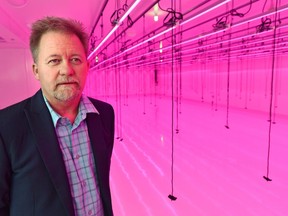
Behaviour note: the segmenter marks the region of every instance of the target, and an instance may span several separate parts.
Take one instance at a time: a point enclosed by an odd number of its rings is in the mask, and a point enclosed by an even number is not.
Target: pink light
[[[251,56],[258,56],[271,55],[271,53],[265,54],[267,53],[263,53],[263,49],[258,52],[253,51],[255,52],[252,54],[248,54],[250,55],[243,54],[240,56],[236,53],[242,52],[242,48],[241,50],[237,50],[231,51],[231,54],[235,54],[231,56],[231,58],[235,58]],[[155,58],[151,58],[149,62],[144,62],[141,64],[142,66],[154,64],[154,63],[161,64],[166,64],[172,61],[166,61],[162,63],[159,63],[159,59],[155,60]],[[122,68],[126,67],[126,65],[121,63],[123,63],[127,61],[128,60],[124,60],[108,66],[112,67],[117,64],[118,68]],[[219,44],[221,43],[215,43],[217,44],[212,43],[214,44],[204,45],[206,46],[201,46],[202,48],[205,47],[214,45],[214,46]],[[249,51],[257,50],[259,48],[257,47],[251,47],[250,46]],[[143,55],[141,55],[129,59],[129,61],[137,59],[141,57]],[[239,45],[234,45],[234,46],[230,48],[233,49],[238,48],[242,46],[242,44]],[[264,40],[260,40],[263,42],[267,42],[273,40],[273,38],[271,38]],[[260,42],[258,41],[254,41],[245,45],[255,45],[253,44]],[[129,64],[129,67],[134,67],[138,65],[135,61],[134,64]],[[189,49],[190,50],[185,50],[185,52],[190,52],[194,50],[198,49],[198,46],[197,48]],[[272,45],[270,44],[266,45],[263,45],[262,48],[267,48]],[[197,56],[198,54],[193,53],[192,55],[184,56],[187,57]],[[283,39],[288,37],[287,35],[280,37],[277,38],[279,39]],[[227,60],[227,56],[224,56],[220,59],[224,60]],[[286,43],[287,42],[282,42],[284,43],[278,43],[277,45],[279,46]],[[279,48],[276,50],[282,50],[287,48]],[[227,49],[227,47],[220,49],[223,50]],[[247,36],[252,36],[256,34],[251,34]],[[236,39],[241,40],[241,36]],[[158,51],[161,49],[151,52],[153,53]],[[166,57],[169,55],[166,55],[162,57]],[[260,34],[263,34],[267,32],[264,32]],[[188,60],[189,63],[192,60]],[[226,42],[228,41],[224,41],[222,42]],[[219,58],[220,57],[216,58],[219,59]],[[143,54],[146,55],[148,54]]]
[[[154,5],[154,20],[156,23],[159,19],[158,14],[159,6],[158,8],[158,3]]]
[[[221,44],[222,44],[234,41],[241,40],[245,38],[246,38],[256,35],[258,36],[261,35],[268,33],[272,33],[268,31],[266,31],[264,32],[258,33],[254,33],[243,36],[241,36],[230,39],[225,40],[211,44],[203,45],[202,44],[201,48],[204,48],[214,46]],[[199,47],[195,47],[197,48],[188,49],[182,52],[190,52],[190,51],[198,49]],[[261,42],[265,42],[270,40],[274,40],[272,39],[268,39],[266,40],[261,40]],[[286,37],[286,36],[282,37],[277,37],[277,39],[287,38]],[[282,26],[281,28],[286,28],[288,27],[288,26]],[[279,26],[277,29],[281,29],[280,28]],[[250,42],[249,44],[251,44]],[[235,47],[234,45],[233,47]]]
[[[120,25],[131,12],[140,2],[142,0],[136,0],[133,4],[120,19],[119,22],[120,23],[117,23],[114,27],[108,34],[98,45],[89,55],[88,58],[89,61],[96,52],[110,37],[118,28]]]
[[[214,32],[215,31],[207,33],[182,42],[182,43],[175,44],[174,46],[177,46],[193,42],[193,41],[208,37],[222,32],[227,31],[227,29],[225,29]],[[168,29],[138,44],[128,49],[116,56],[115,57],[119,56],[126,52],[131,50],[143,44],[160,36],[166,33],[172,29],[173,28],[175,28],[175,26],[173,27]],[[261,14],[261,15],[248,20],[248,21],[255,20],[264,16],[267,16],[276,13],[276,11],[268,13]],[[247,20],[245,20],[231,26],[230,29],[234,28],[234,27],[238,26],[247,22]],[[286,6],[282,6],[278,11],[279,12],[281,12],[288,9],[288,5],[284,5]],[[228,2],[226,1],[220,3],[220,6]],[[162,49],[165,50],[170,48],[173,46],[169,46],[165,48]],[[217,6],[216,4],[213,8],[214,9],[218,7]],[[193,19],[193,17],[188,20],[190,21],[194,20]],[[201,15],[203,15],[204,12],[203,11]],[[210,11],[213,9],[211,8],[211,10],[207,9]],[[196,16],[198,16],[197,14]],[[185,20],[184,22],[186,22]]]
[[[120,17],[119,24],[121,24],[132,11],[132,9],[133,11],[135,7],[139,4],[141,0],[136,0],[133,4],[121,18]]]
[[[173,45],[173,47],[189,43],[193,42],[193,41],[208,37],[213,35],[227,31],[227,29],[222,29],[224,30],[220,30],[215,32],[214,31],[198,36],[187,40],[177,44]],[[260,33],[254,33],[251,35],[257,35],[266,33],[267,32],[264,32]],[[162,49],[164,50],[168,49],[172,47],[172,46],[172,45],[165,48]],[[285,26],[281,26],[283,27],[278,27],[278,29],[287,27]],[[229,28],[231,29],[236,26],[234,26],[234,25]],[[241,21],[241,24],[245,22],[247,21],[243,21],[242,23]],[[243,36],[243,38],[246,37],[248,36]],[[232,39],[232,40],[236,40],[234,39],[236,38]],[[228,41],[230,40],[226,40],[226,42]],[[250,34],[249,36],[251,36]]]
[[[158,15],[154,15],[154,20],[156,23],[159,19]]]
[[[255,58],[256,57],[258,58],[272,55],[272,53],[266,53],[262,51],[256,52],[249,54],[236,54],[240,52],[239,51],[235,51],[233,55],[230,56],[230,59],[234,59],[245,58],[251,57]],[[141,63],[141,67],[146,66],[154,66],[155,64],[160,65],[164,65],[172,62],[172,60],[165,60],[167,61],[159,60],[154,60],[152,59],[151,61],[143,63]],[[217,57],[217,60],[228,60],[229,58],[226,56],[222,56],[224,57]],[[181,64],[185,64],[187,63],[191,64],[191,59],[187,59],[189,60],[182,60]],[[133,64],[129,64],[129,68],[134,68],[140,66],[135,63]],[[275,54],[282,54],[281,50],[285,50],[287,48],[277,48],[278,52]],[[127,65],[122,65],[118,66],[118,69],[127,67],[125,66]],[[210,59],[207,57],[203,59],[198,59],[206,61]],[[211,61],[215,61],[215,55],[212,55],[213,59],[211,59]],[[190,58],[194,56],[198,56],[195,54],[191,55],[190,54]],[[113,67],[115,65],[109,65],[109,67]],[[280,43],[279,45],[281,45]]]
[[[132,47],[127,49],[118,55],[118,56],[123,54],[142,45],[143,44],[156,38],[170,31],[175,28],[177,27],[175,26],[172,27],[167,29],[163,31],[158,34],[153,36],[154,37],[149,38],[144,41],[139,43]],[[116,55],[115,57],[117,57]]]
[[[233,24],[232,25],[231,27],[235,27],[246,23],[249,22],[254,21],[265,16],[273,15],[274,14],[278,12],[282,12],[288,9],[288,5],[285,5],[281,7],[276,11],[269,12],[269,11],[256,16],[251,18],[249,18],[243,21]]]
[[[201,46],[201,48],[205,48],[207,47],[214,46],[225,43],[233,41],[241,40],[244,38],[250,37],[255,35],[260,36],[258,35],[263,35],[269,33],[269,31],[264,31],[266,32],[247,34],[249,35],[241,36],[237,37],[230,40],[231,39],[224,40],[220,42],[212,43],[214,44],[209,44]],[[128,61],[131,61],[139,58],[142,56],[151,55],[152,53],[156,53],[160,51],[161,50],[161,46],[160,44],[160,49],[155,50],[149,53],[138,55],[140,56],[135,56],[131,58],[129,58]],[[190,52],[199,48],[200,47],[195,47],[197,48],[193,48],[185,50],[184,52]],[[288,27],[287,25],[282,25],[284,26],[278,26],[277,29],[281,29],[286,28]],[[249,42],[248,46],[249,45],[252,45],[259,42],[260,41],[252,41],[254,42]],[[232,48],[231,46],[232,49],[235,48],[242,46],[242,44],[238,45],[234,45]],[[124,60],[117,62],[117,64],[121,64],[127,61],[127,60]],[[270,41],[273,39],[269,38],[271,39],[261,40],[263,42]],[[276,37],[279,39],[285,38],[288,36],[283,36],[281,37]],[[166,50],[172,47],[173,46],[169,46],[165,48],[164,49]],[[193,40],[190,39],[189,42],[194,41],[194,39],[200,39],[198,38],[193,38]],[[155,63],[158,63],[159,59],[153,62]],[[116,63],[112,65],[109,66],[111,67],[115,65],[116,65]],[[125,65],[123,65],[119,68],[127,66]],[[141,64],[143,65],[150,64],[148,63],[144,63],[146,64]],[[217,32],[212,32],[215,33],[219,33],[219,31]],[[208,34],[209,37],[212,34]],[[206,37],[208,35],[202,35]],[[173,45],[176,46],[178,46],[178,44]],[[162,63],[167,63],[167,61],[166,61]],[[96,66],[92,68],[93,70]],[[162,45],[162,49],[163,51],[163,46]],[[191,55],[194,56],[195,54]],[[152,62],[150,62],[150,63],[154,63]],[[131,67],[131,65],[128,66]]]
[[[178,26],[185,24],[197,18],[202,15],[207,13],[231,1],[232,0],[224,0],[226,1],[221,0],[216,3],[217,4],[211,7],[211,6],[208,7],[198,14],[198,13],[194,16],[186,20],[179,24],[181,25],[176,25],[165,30],[149,38],[144,41],[137,44],[129,48],[115,56],[111,57],[111,58],[98,64],[94,67],[92,69],[98,66],[99,66],[107,61],[109,61],[117,57],[122,55],[127,52],[140,46],[145,43],[154,39],[174,29]],[[95,53],[98,47],[88,56],[90,56]],[[136,3],[135,1],[134,5]],[[102,42],[101,46],[103,44]],[[89,60],[89,57],[88,58]]]
[[[149,38],[146,40],[142,42],[137,44],[134,46],[127,49],[115,56],[111,57],[111,58],[101,62],[102,63],[97,64],[96,66],[91,69],[93,69],[98,66],[99,66],[107,61],[109,61],[115,58],[120,56],[129,51],[136,48],[149,41],[154,39],[155,38],[160,36],[161,35],[165,34],[165,33],[170,31],[172,29],[177,27],[175,26],[174,26],[170,28],[150,38]]]
[[[98,45],[93,51],[93,53],[92,51],[88,57],[88,60],[90,60],[97,50],[107,41],[112,34],[116,31],[119,26],[118,24],[114,26],[114,27],[108,34]]]
[[[230,1],[232,0],[225,0],[223,3],[223,0],[216,2],[216,5],[212,6],[213,7],[209,6],[209,7],[204,9],[203,11],[198,14],[198,13],[192,17],[187,20],[184,21],[179,24],[181,25],[176,25],[165,30],[157,34],[152,37],[149,38],[144,41],[139,43],[132,47],[119,54],[119,55],[129,51],[137,47],[142,45],[143,44],[156,38],[174,29],[179,26],[187,23],[209,12],[217,8]]]
[[[190,18],[180,23],[180,26],[185,24],[205,14],[225,4],[231,1],[232,0],[227,0],[223,1],[218,1],[217,4],[216,2],[214,6],[210,6],[207,8],[206,8],[201,12],[199,12],[195,15],[194,15]]]

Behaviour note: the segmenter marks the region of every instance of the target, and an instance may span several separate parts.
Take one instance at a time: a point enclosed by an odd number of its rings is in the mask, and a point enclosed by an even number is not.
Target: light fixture
[[[108,39],[117,29],[119,26],[119,24],[118,24],[113,27],[113,28],[108,34],[98,45],[89,55],[88,58],[89,61],[95,53]]]
[[[156,23],[159,19],[158,15],[154,15],[154,20]]]
[[[134,9],[140,2],[142,0],[135,0],[134,4],[128,9],[124,15],[120,18],[119,23],[120,25],[126,18]]]
[[[156,23],[159,19],[158,14],[159,8],[158,3],[154,5],[154,20]]]
[[[169,28],[151,37],[150,37],[144,41],[139,43],[132,47],[128,49],[121,53],[123,53],[129,51],[141,45],[158,37],[168,32],[177,27],[185,24],[207,13],[231,1],[232,0],[220,0],[211,6],[211,5],[203,10],[201,12],[194,15],[190,18],[187,20],[182,21],[179,25],[176,25]]]
[[[114,56],[106,60],[111,60],[125,53],[142,45],[143,44],[147,43],[147,42],[152,40],[174,29],[180,25],[183,25],[205,14],[231,1],[232,0],[222,0],[218,1],[214,4],[211,7],[211,5],[202,10],[201,12],[194,15],[186,20],[182,21],[179,25],[175,25],[145,40],[125,50],[117,55]],[[102,61],[102,62],[96,65],[96,66],[94,67],[99,66],[105,62],[105,61]],[[95,51],[97,49],[96,47]]]
[[[251,41],[247,44],[250,46],[249,51],[253,50],[253,54],[249,54],[250,57],[251,56],[264,56],[265,54],[269,55],[266,53],[262,53],[263,51],[256,52],[256,50],[260,48],[254,44],[260,43],[258,39],[257,41]],[[238,45],[233,45],[231,53],[231,57],[234,58],[243,57],[247,57],[248,55],[244,54],[240,56],[237,53],[241,52],[241,49],[238,49],[244,44],[236,44]],[[262,36],[270,32],[263,32],[261,33],[254,33],[243,36],[240,36],[232,39],[232,41],[239,41],[243,39],[244,38],[250,37],[255,35],[259,36],[260,35]],[[231,40],[226,39],[228,40],[222,40],[219,42],[214,43],[201,46],[201,48],[208,48],[209,46],[210,50],[212,46],[217,46],[217,45],[226,43],[230,41],[231,43]],[[159,63],[159,60],[153,58],[148,61],[150,62],[142,63],[143,66],[153,64]],[[288,34],[284,33],[286,34],[279,36],[278,39],[283,39],[283,42],[282,42],[277,45],[285,45],[286,41],[285,39],[288,38]],[[131,63],[133,61],[136,63],[139,58],[143,56],[143,55],[139,55],[128,59]],[[117,61],[117,64],[119,68],[126,66],[126,65],[122,64],[128,60],[125,60],[121,61]],[[195,48],[187,49],[182,53],[186,52],[191,53],[191,51],[195,51],[200,47],[193,47]],[[159,52],[161,52],[160,49],[164,47],[162,45],[161,47],[161,42],[160,40],[159,49],[155,50],[148,54]],[[262,42],[269,42],[274,39],[272,38],[268,38],[266,39],[259,40]],[[262,45],[261,48],[263,48],[267,49],[272,44],[268,44],[266,45]],[[279,26],[278,29],[288,28],[288,24],[283,26]],[[285,47],[283,48],[277,48],[277,50],[281,51],[288,48]],[[219,59],[223,60],[227,59],[227,56],[223,56]],[[160,62],[166,63],[170,61],[167,61],[163,62],[163,60],[161,57]],[[114,64],[107,66],[112,68],[115,64]],[[194,53],[190,56],[195,56],[198,55]],[[168,55],[165,55],[166,59],[169,59]],[[228,47],[225,47],[221,49],[224,50]],[[132,65],[128,65],[133,68],[133,63]],[[167,47],[171,49],[172,46]]]
[[[125,13],[120,19],[119,21],[107,35],[98,45],[89,55],[88,58],[89,61],[96,52],[110,37],[118,28],[125,19],[132,11],[140,2],[142,0],[135,0],[135,2],[133,4]]]
[[[287,4],[285,5],[284,5],[278,8],[278,10],[270,11],[268,11],[259,15],[257,15],[253,17],[251,17],[242,21],[232,24],[231,28],[232,27],[236,27],[246,23],[251,22],[263,17],[275,14],[276,13],[282,12],[288,9],[288,4]]]
[[[222,40],[218,42],[214,42],[213,44],[202,45],[201,48],[208,48],[209,46],[210,50],[212,46],[216,46],[222,44],[223,46],[223,44],[239,40],[242,40],[250,37],[264,35],[269,33],[269,31],[265,31],[267,32],[255,33],[247,34],[243,36],[243,35],[230,39]],[[200,47],[194,47],[196,48],[188,49],[182,52],[190,52],[194,50],[196,50]],[[288,25],[283,25],[285,26],[280,26],[276,29],[279,29],[288,28]],[[199,38],[199,37],[195,37],[197,38],[189,39],[189,42],[191,42],[195,40],[193,39],[198,40]],[[268,39],[266,40],[262,40],[260,41],[265,42],[268,41],[273,39]],[[208,37],[206,35],[211,36],[211,34],[206,34],[202,36]],[[287,37],[276,37],[279,39],[285,38]],[[172,47],[173,46],[168,46],[167,49]],[[201,39],[203,39],[202,37]]]
[[[214,10],[219,7],[231,1],[232,0],[226,0],[224,1],[222,0],[217,2],[213,5],[211,5],[207,8],[206,8],[194,15],[190,18],[187,19],[179,23],[180,26],[192,21],[193,20],[213,10]]]

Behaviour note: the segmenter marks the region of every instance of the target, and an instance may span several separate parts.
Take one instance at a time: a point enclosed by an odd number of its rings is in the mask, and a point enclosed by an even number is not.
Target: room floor
[[[174,111],[179,113],[174,115],[173,154],[173,182],[172,178],[172,113],[172,102],[166,99],[158,97],[139,98],[105,99],[113,105],[116,113],[116,136],[111,169],[111,186],[114,212],[116,216],[191,216],[283,216],[288,214],[288,186],[287,182],[288,172],[288,117],[275,115],[275,123],[271,124],[270,153],[268,159],[269,127],[268,114],[242,109],[229,109],[228,120],[226,107],[217,107],[217,111],[212,104],[184,101],[179,106],[174,102]],[[178,199],[172,202],[168,197],[172,192],[173,185],[173,195]],[[269,177],[273,181],[266,181],[263,176]],[[175,133],[178,128],[180,133]]]

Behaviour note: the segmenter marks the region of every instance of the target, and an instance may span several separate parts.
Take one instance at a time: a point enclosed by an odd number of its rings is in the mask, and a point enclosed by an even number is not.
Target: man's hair
[[[42,19],[36,21],[32,24],[32,28],[30,38],[30,51],[31,51],[34,62],[37,62],[38,58],[39,50],[39,44],[41,39],[43,35],[44,34],[48,32],[58,32],[68,34],[73,34],[77,36],[81,42],[85,50],[87,57],[88,51],[88,35],[84,28],[82,23],[78,21],[70,19],[66,19],[58,17],[49,16]]]

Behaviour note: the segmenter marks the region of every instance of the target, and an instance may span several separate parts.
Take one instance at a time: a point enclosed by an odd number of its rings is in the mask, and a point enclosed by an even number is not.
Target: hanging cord
[[[182,58],[182,44],[180,47],[181,52],[180,50],[180,66],[179,71],[180,69],[179,74],[180,78],[179,89],[180,87],[179,94],[179,106],[180,104],[179,111],[180,115],[182,112],[182,61],[183,63]],[[181,27],[180,42],[182,42],[182,25]]]
[[[142,80],[143,96],[143,113],[145,116],[146,112],[146,90],[145,86],[146,82],[145,81],[145,77],[146,73],[144,73],[144,71],[143,66],[142,66],[141,69]],[[147,34],[146,33],[146,27],[145,29],[146,23],[146,18],[144,14],[143,17],[143,35]],[[146,56],[142,56],[140,61],[142,61],[142,65],[145,63]]]
[[[118,137],[117,135],[116,139],[120,139],[121,138],[120,133],[119,118],[120,113],[121,113],[120,111],[118,97],[119,97],[117,87],[118,83],[117,70],[117,65],[114,65],[115,79],[115,92],[116,92],[115,96],[116,100],[116,104],[117,116],[116,114],[117,127],[116,129]]]
[[[176,74],[176,83],[177,81],[176,88],[176,92],[177,90],[176,97],[177,102],[176,105],[177,105],[176,110],[176,128],[175,130],[177,135],[179,132],[179,116],[180,110],[179,112],[180,102],[180,89],[179,89],[181,85],[180,80],[181,82],[181,74],[182,56],[182,46],[180,46],[177,50],[177,54],[176,58],[178,62],[177,66],[178,66],[177,68],[179,72],[179,73]],[[179,30],[180,32],[178,43],[181,43],[182,41],[182,27],[181,25]],[[179,10],[182,11],[182,1],[180,1],[179,4]]]
[[[119,108],[118,95],[117,84],[118,86],[117,71],[117,66],[116,64],[112,67],[114,67],[114,72],[115,86],[114,84],[115,90],[115,95],[116,105],[116,109],[117,113],[115,117],[116,117],[116,123],[117,121],[116,128],[117,135],[116,139],[119,139],[120,137],[119,122]],[[114,43],[114,49],[116,49],[116,43]]]
[[[167,27],[171,27],[175,25],[178,22],[182,20],[183,20],[183,14],[173,9],[173,3],[171,3],[172,7],[170,8],[165,9],[167,10],[163,9],[160,5],[160,1],[158,4],[158,5],[160,9],[161,10],[167,12],[167,14],[163,21],[163,25]],[[172,1],[174,0],[170,0]]]
[[[280,95],[279,89],[281,89],[281,87],[279,87],[279,71],[278,69],[276,73],[275,88],[277,89],[276,92],[278,92],[274,94],[275,96],[274,104],[273,119],[273,124],[277,123],[276,122],[276,110],[278,107],[278,94]],[[279,26],[280,24],[281,26],[281,14],[280,12],[277,20]],[[281,0],[279,0],[279,5],[283,5],[281,3]],[[281,29],[279,29],[278,33],[281,34]],[[278,65],[278,61],[276,64]],[[275,24],[276,26],[276,23]]]
[[[120,8],[114,11],[111,16],[110,18],[110,22],[112,26],[118,25],[119,23],[120,18],[125,12],[129,7],[128,8],[127,0],[126,0],[125,4]],[[131,18],[129,14],[127,17],[127,26],[130,27],[134,24],[134,23]],[[117,7],[119,4],[119,2],[117,2]]]
[[[171,46],[172,56],[171,55],[172,60],[171,64],[172,69],[171,76],[171,91],[172,95],[171,100],[172,101],[171,105],[172,111],[171,110],[172,115],[171,134],[172,143],[171,148],[172,148],[171,159],[171,194],[168,195],[168,198],[172,201],[174,201],[178,198],[174,196],[174,40],[175,38],[174,29],[172,29],[172,48]],[[173,0],[171,0],[171,3],[173,9]]]
[[[242,18],[251,11],[252,6],[253,2],[253,0],[250,0],[249,6],[248,10],[244,13],[241,13],[234,9],[234,4],[232,1],[233,5],[232,8],[227,15],[224,16],[219,19],[217,17],[216,22],[216,23],[212,25],[214,31],[225,29],[229,26],[228,19],[230,15],[232,17],[231,20],[230,24],[232,24],[233,18],[235,16]]]
[[[96,47],[96,41],[98,40],[96,35],[95,37],[92,32],[91,34],[90,37],[90,52],[92,52]],[[101,13],[101,22],[100,26],[101,34],[100,38],[103,38],[103,26],[104,28],[103,21],[103,13]]]
[[[266,17],[265,19],[263,18],[261,18],[261,24],[256,27],[256,32],[259,33],[270,30],[272,29],[271,25],[272,23],[271,19]],[[275,23],[276,25],[276,22]]]
[[[248,9],[245,13],[241,13],[239,12],[235,9],[233,7],[235,6],[232,7],[233,9],[230,10],[230,15],[233,16],[237,16],[242,18],[243,17],[250,12],[251,8],[252,8],[253,0],[250,0],[249,8]]]
[[[118,63],[119,65],[118,60],[120,59],[116,58],[116,65],[115,70],[116,74],[115,74],[117,78],[116,79],[116,90],[118,97],[118,101],[117,99],[118,104],[119,118],[119,141],[123,141],[122,132],[122,109],[121,92],[121,82],[120,78],[121,78],[119,69],[119,66],[117,70]],[[118,1],[116,2],[117,6],[116,5],[117,9],[121,1]],[[125,10],[127,5],[126,2],[123,7],[124,12]],[[115,38],[118,33],[118,30],[114,33],[114,36]],[[119,49],[119,43],[118,43],[114,45],[118,47],[116,48]],[[122,13],[118,12],[116,16],[120,15]],[[117,23],[119,19],[117,17]],[[111,24],[113,25],[112,22]],[[118,89],[117,87],[118,85]]]
[[[227,72],[227,98],[226,115],[226,124],[225,126],[228,130],[229,128],[229,116],[230,100],[230,77],[231,61],[231,36],[232,38],[231,28],[227,31],[229,31],[229,36],[228,53],[228,63],[227,67],[228,65]],[[233,17],[231,17],[231,23],[233,23]],[[233,7],[234,1],[232,1],[232,9]]]
[[[263,3],[262,14],[265,10],[266,4],[267,4],[267,0],[265,0],[264,5]]]
[[[226,124],[225,126],[228,130],[229,128],[229,116],[230,100],[230,76],[231,60],[231,32],[229,34],[228,57],[228,63],[227,67],[228,65],[227,72],[227,97],[226,114]]]
[[[216,23],[212,25],[214,31],[217,31],[222,29],[226,29],[228,25],[228,21],[227,23],[228,17],[229,15],[225,16],[224,16],[219,19],[217,17],[216,22]]]
[[[120,75],[117,74],[120,74],[118,70],[120,69],[118,67],[117,69],[118,63],[118,59],[116,59],[116,64],[114,65],[115,73],[115,83],[116,101],[116,107],[117,113],[116,117],[117,125],[117,135],[119,135],[115,138],[119,140],[119,141],[123,141],[122,134],[122,117],[121,100],[121,96],[120,79]],[[116,49],[116,46],[118,46],[118,44],[114,43],[114,49]],[[113,33],[116,34],[116,33],[117,32]],[[117,47],[118,48],[120,47]]]
[[[278,0],[276,0],[276,7],[275,12],[276,10],[275,17],[275,25],[273,37],[273,51],[272,66],[271,77],[270,94],[270,98],[269,117],[269,123],[268,142],[268,148],[267,163],[267,167],[266,176],[263,176],[263,178],[267,181],[271,181],[273,180],[269,178],[270,160],[271,141],[272,122],[272,114],[273,104],[274,86],[274,82],[275,66],[275,62],[276,44],[276,37],[277,29],[276,25],[278,13]]]
[[[119,109],[120,107],[119,114],[119,118],[120,122],[119,120],[120,132],[120,137],[119,141],[123,141],[123,136],[122,129],[123,131],[122,122],[122,96],[121,81],[121,76],[122,78],[120,71],[120,67],[118,67],[118,74],[117,72],[118,80],[118,85],[119,89],[118,87],[119,95]],[[117,48],[119,49],[119,44],[117,44],[118,47]],[[115,38],[116,36],[116,31],[115,33]],[[117,65],[119,64],[117,61]],[[115,60],[118,61],[118,59]]]

